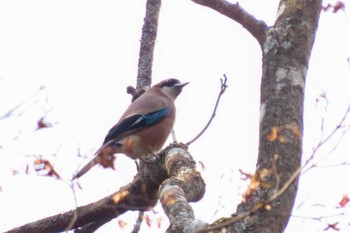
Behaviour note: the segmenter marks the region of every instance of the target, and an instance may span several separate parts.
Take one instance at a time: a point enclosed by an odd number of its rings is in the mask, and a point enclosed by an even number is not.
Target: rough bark
[[[256,168],[257,173],[265,169],[273,171],[270,175],[263,179],[273,187],[261,187],[253,192],[252,197],[238,206],[237,214],[248,212],[260,204],[270,199],[293,175],[300,167],[301,158],[303,123],[303,106],[306,74],[313,44],[315,37],[322,4],[322,0],[284,0],[280,1],[277,19],[273,27],[265,27],[263,23],[253,18],[237,4],[233,4],[220,0],[192,0],[196,2],[209,7],[227,16],[241,24],[256,38],[262,49],[261,109],[259,143],[259,153]],[[295,179],[283,194],[270,204],[271,209],[266,211],[263,207],[247,216],[242,220],[234,223],[227,227],[228,232],[243,232],[276,233],[284,230],[288,222],[293,206],[297,191],[298,179]],[[257,28],[251,27],[256,24]]]
[[[146,4],[146,15],[144,19],[144,22],[142,30],[141,42],[139,54],[138,72],[137,79],[137,85],[136,89],[143,89],[143,88],[151,85],[152,79],[152,69],[154,50],[157,34],[158,27],[159,13],[161,4],[161,0],[148,0]]]
[[[159,198],[163,208],[170,221],[170,225],[166,232],[168,233],[189,232],[195,232],[199,229],[204,228],[207,224],[201,221],[196,220],[191,206],[190,206],[189,202],[198,201],[203,197],[205,190],[205,186],[200,174],[196,171],[194,162],[190,154],[182,148],[174,148],[169,151],[165,163],[166,170],[168,171],[169,179],[163,182],[160,188],[160,196]]]

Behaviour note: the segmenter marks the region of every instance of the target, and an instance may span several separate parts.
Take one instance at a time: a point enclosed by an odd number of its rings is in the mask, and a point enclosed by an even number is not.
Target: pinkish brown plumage
[[[175,120],[176,110],[174,102],[177,96],[181,93],[182,88],[189,83],[182,83],[176,79],[167,79],[155,85],[149,89],[131,104],[120,118],[116,125],[111,128],[106,136],[103,144],[97,151],[94,158],[79,171],[72,179],[78,178],[84,174],[97,164],[107,167],[113,168],[114,154],[119,153],[124,154],[133,159],[141,159],[147,161],[151,159],[161,149],[172,130]]]

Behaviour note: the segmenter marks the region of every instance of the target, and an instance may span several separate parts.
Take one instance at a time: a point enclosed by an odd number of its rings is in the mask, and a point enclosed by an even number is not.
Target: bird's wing
[[[144,128],[149,127],[156,124],[166,117],[169,113],[170,109],[166,107],[159,110],[150,113],[133,115],[126,118],[116,125],[110,129],[104,140],[104,145],[112,140],[118,140],[124,136],[129,135]]]
[[[130,116],[126,118],[116,125],[110,129],[105,139],[103,144],[96,153],[97,155],[76,174],[73,176],[72,180],[73,180],[82,176],[94,166],[99,163],[100,163],[100,159],[98,155],[103,149],[107,147],[111,144],[115,144],[120,139],[125,136],[129,135],[144,128],[149,127],[156,124],[166,117],[169,113],[169,108],[162,108],[162,109],[146,114],[139,114]]]

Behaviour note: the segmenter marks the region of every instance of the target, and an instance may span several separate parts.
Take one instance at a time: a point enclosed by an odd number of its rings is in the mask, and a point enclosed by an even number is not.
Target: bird
[[[101,146],[96,152],[94,157],[82,168],[73,176],[72,180],[79,178],[87,172],[93,167],[98,164],[102,165],[105,168],[110,168],[114,169],[114,162],[115,158],[114,154],[120,153],[124,154],[132,159],[139,159],[148,162],[156,159],[156,154],[162,148],[173,128],[175,120],[176,110],[174,102],[183,89],[189,82],[182,83],[177,79],[172,78],[161,81],[147,90],[133,102],[129,106],[119,120],[108,132]]]

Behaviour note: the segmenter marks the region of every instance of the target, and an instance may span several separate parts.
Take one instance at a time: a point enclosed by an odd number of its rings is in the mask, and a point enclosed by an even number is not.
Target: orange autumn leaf
[[[277,127],[278,126],[271,127],[270,132],[267,134],[266,139],[269,141],[274,141],[278,140],[281,143],[285,143],[287,142],[287,138],[282,134],[282,130],[283,130],[287,129],[291,131],[293,135],[300,139],[302,138],[302,134],[299,128],[295,123],[290,123],[292,124],[287,124],[283,126]]]
[[[250,179],[250,183],[245,191],[242,195],[242,200],[243,202],[247,202],[252,196],[254,191],[258,191],[261,187],[266,188],[270,188],[271,186],[271,184],[265,181],[266,177],[273,173],[272,170],[268,169],[262,169],[253,174],[246,173],[241,170],[239,170],[241,174],[245,176],[244,180],[245,179]]]
[[[38,173],[43,171],[45,176],[48,176],[57,177],[55,178],[60,179],[60,177],[58,173],[55,170],[52,165],[48,160],[42,159],[36,159],[34,162],[34,170]]]
[[[340,202],[339,203],[339,208],[344,208],[350,200],[347,194],[343,195],[343,196]]]
[[[285,143],[287,141],[285,137],[280,133],[283,128],[284,127],[279,127],[273,126],[275,127],[272,127],[269,133],[266,137],[268,141],[273,141],[277,140],[281,143]]]
[[[275,141],[277,139],[278,135],[279,128],[277,127],[272,127],[269,134],[266,136],[268,141]]]

